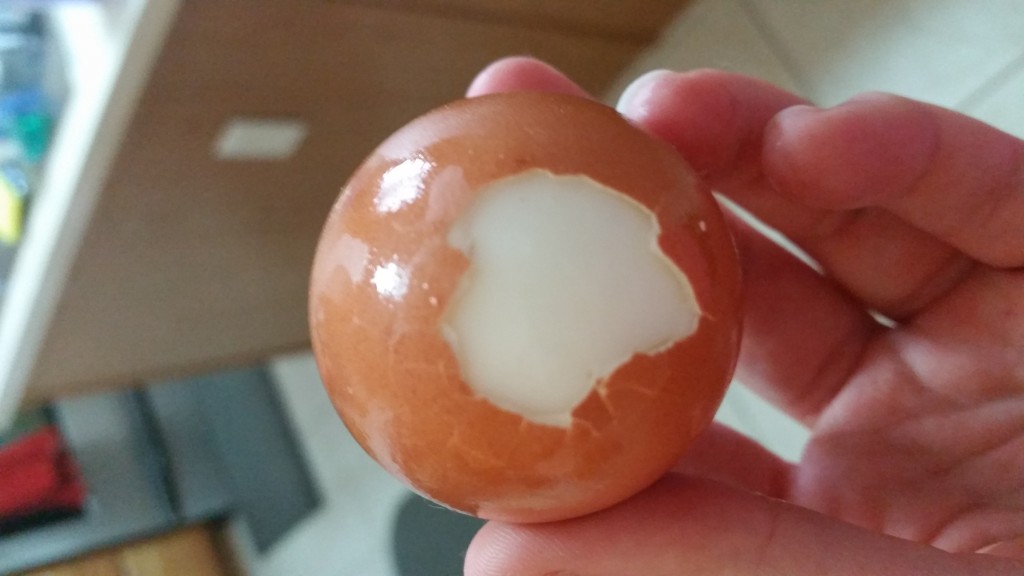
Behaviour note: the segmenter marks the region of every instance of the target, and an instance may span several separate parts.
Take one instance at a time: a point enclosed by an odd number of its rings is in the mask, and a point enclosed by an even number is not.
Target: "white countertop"
[[[80,244],[131,117],[180,4],[180,0],[120,0],[116,2],[89,2],[58,4],[51,8],[55,32],[62,47],[68,73],[69,95],[51,145],[40,186],[33,199],[22,243],[13,264],[0,308],[0,431],[11,423],[25,391],[45,335],[61,295]]]

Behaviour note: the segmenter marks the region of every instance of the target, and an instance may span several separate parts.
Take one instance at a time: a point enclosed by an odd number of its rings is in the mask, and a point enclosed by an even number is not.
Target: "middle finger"
[[[970,271],[973,261],[955,249],[878,207],[849,211],[811,207],[778,193],[763,171],[764,132],[779,111],[805,103],[801,98],[755,79],[717,71],[700,71],[688,73],[655,72],[641,79],[625,94],[619,110],[644,128],[674,146],[716,188],[800,246],[817,261],[831,277],[868,308],[898,319],[911,316],[959,283]]]

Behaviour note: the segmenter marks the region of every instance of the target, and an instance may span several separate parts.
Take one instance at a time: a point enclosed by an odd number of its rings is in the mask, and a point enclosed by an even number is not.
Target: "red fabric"
[[[85,489],[74,463],[63,447],[59,432],[55,426],[47,426],[0,448],[0,517],[10,518],[48,510],[78,509],[82,506],[85,496]]]

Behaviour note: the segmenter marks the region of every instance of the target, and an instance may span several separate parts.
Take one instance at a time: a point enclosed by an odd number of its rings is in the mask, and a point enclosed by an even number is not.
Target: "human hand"
[[[766,83],[720,71],[681,73],[656,72],[636,80],[620,101],[619,110],[636,124],[672,145],[715,188],[791,239],[820,264],[821,275],[735,217],[731,217],[745,276],[745,324],[737,378],[808,427],[812,435],[799,464],[788,464],[749,439],[720,425],[710,428],[669,476],[629,501],[590,516],[552,524],[520,526],[491,522],[480,531],[467,553],[467,576],[757,575],[1024,575],[1024,142],[955,112],[889,95],[869,94],[824,111]],[[562,74],[535,60],[516,58],[497,62],[477,76],[468,95],[527,89],[586,94]],[[894,319],[895,326],[882,325],[869,310]]]

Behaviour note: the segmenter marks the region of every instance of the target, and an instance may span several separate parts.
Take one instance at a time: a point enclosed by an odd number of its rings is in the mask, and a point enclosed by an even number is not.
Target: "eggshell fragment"
[[[731,378],[739,340],[739,271],[734,246],[713,197],[671,149],[629,124],[610,108],[581,98],[539,93],[489,95],[453,103],[413,121],[386,140],[354,174],[328,217],[314,261],[310,294],[310,321],[315,356],[330,397],[352,434],[376,461],[421,493],[449,507],[481,517],[516,522],[550,521],[582,515],[613,505],[650,485],[679,459],[694,437],[709,424]],[[478,214],[497,209],[476,233],[469,231]],[[547,180],[558,183],[536,205],[535,191]],[[572,379],[573,393],[548,393]],[[499,243],[485,258],[481,246],[496,237]],[[495,188],[513,189],[495,205]],[[564,191],[579,185],[579,200]],[[482,370],[471,365],[486,356]],[[509,362],[502,350],[522,360]]]

